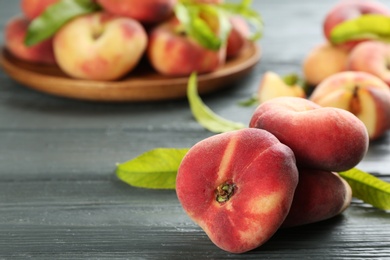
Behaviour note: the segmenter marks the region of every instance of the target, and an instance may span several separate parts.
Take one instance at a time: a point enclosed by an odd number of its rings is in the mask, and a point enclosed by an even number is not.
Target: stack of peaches
[[[234,253],[243,253],[261,246],[269,240],[280,228],[295,227],[331,218],[343,212],[351,204],[352,190],[349,185],[337,172],[349,170],[357,165],[366,154],[369,142],[368,133],[363,123],[351,113],[343,109],[331,107],[322,107],[307,99],[295,97],[278,97],[267,101],[259,105],[252,116],[248,128],[218,134],[207,138],[195,144],[185,155],[178,170],[176,181],[177,196],[184,210],[192,220],[200,226],[215,245],[226,251]]]
[[[117,80],[122,78],[137,67],[143,57],[147,57],[154,69],[159,73],[170,76],[183,76],[188,75],[192,72],[205,73],[212,72],[224,64],[227,58],[231,58],[238,54],[246,41],[249,33],[249,26],[241,19],[232,17],[229,21],[231,28],[222,47],[211,49],[206,47],[187,35],[174,11],[177,4],[182,3],[205,5],[220,5],[224,1],[218,0],[195,0],[191,1],[175,0],[102,0],[67,1],[61,0],[21,0],[22,15],[12,18],[7,24],[5,30],[5,45],[9,52],[20,59],[39,64],[56,64],[69,76],[77,79],[98,80]],[[93,7],[92,11],[74,17],[62,25],[48,37],[42,39],[34,44],[26,45],[26,39],[32,24],[36,27],[42,26],[42,21],[56,25],[51,19],[56,19],[55,14],[49,12],[57,10],[59,16],[66,15],[68,10],[60,10],[54,6],[61,2],[66,6],[73,4],[73,8],[78,9],[76,4]],[[203,21],[208,24],[218,35],[219,25],[215,24],[215,18],[205,13]],[[51,25],[46,27],[41,33],[46,34]]]
[[[262,102],[276,96],[292,96],[305,97],[322,106],[342,108],[351,112],[360,119],[366,126],[371,140],[375,140],[383,136],[390,127],[390,72],[389,68],[390,50],[390,44],[380,40],[380,36],[371,32],[386,30],[383,24],[369,24],[368,18],[366,25],[361,22],[359,26],[354,26],[353,31],[360,26],[362,31],[358,40],[351,37],[342,41],[336,41],[332,34],[333,30],[339,30],[338,26],[359,18],[378,15],[390,20],[390,9],[381,3],[373,0],[341,0],[327,12],[323,22],[323,33],[326,41],[316,46],[308,53],[303,62],[303,72],[304,80],[310,87],[306,94],[298,84],[287,85],[278,74],[267,72],[264,76],[258,90],[259,101]],[[369,29],[376,26],[382,27],[374,29]]]

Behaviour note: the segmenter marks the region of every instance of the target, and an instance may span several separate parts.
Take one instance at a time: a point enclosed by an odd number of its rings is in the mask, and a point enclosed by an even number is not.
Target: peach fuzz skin
[[[226,50],[226,57],[229,58],[233,58],[237,56],[244,47],[250,35],[250,30],[249,26],[246,22],[245,20],[238,16],[234,16],[230,18],[230,21],[232,28],[228,38]]]
[[[143,23],[153,23],[160,22],[168,18],[173,14],[173,10],[174,6],[177,2],[177,0],[97,0],[98,3],[107,11],[113,14],[129,17],[139,21]]]
[[[294,155],[291,149],[281,143],[269,132],[258,129],[247,129],[239,130],[212,136],[195,144],[185,156],[179,168],[176,183],[176,190],[178,198],[185,211],[193,221],[197,223],[206,233],[214,244],[224,250],[233,253],[242,253],[258,247],[266,242],[277,230],[281,225],[288,213],[298,181],[298,171],[296,167]],[[217,202],[218,192],[223,184],[229,184],[232,190],[226,201]]]
[[[313,86],[315,86],[328,77],[336,73],[346,70],[347,66],[347,61],[349,56],[349,52],[344,49],[330,44],[331,43],[326,42],[318,45],[311,50],[305,58],[303,62],[303,72],[306,82]]]
[[[370,73],[378,77],[390,86],[390,71],[389,67],[390,61],[390,45],[382,42],[376,41],[367,41],[361,43],[354,48],[351,52],[349,56],[347,67],[349,70],[356,71],[362,71]]]
[[[352,198],[352,191],[350,185],[342,178],[338,174],[334,172],[320,170],[306,169],[299,169],[299,181],[295,192],[293,201],[288,215],[283,223],[282,227],[291,227],[303,225],[325,220],[336,216],[340,214],[350,205]]]
[[[145,51],[147,44],[147,35],[140,23],[130,18],[120,17],[104,13],[95,13],[75,18],[60,29],[54,37],[54,49],[56,58],[59,65],[68,75],[77,78],[95,80],[114,80],[123,76],[134,68],[138,63]]]
[[[382,136],[390,127],[390,90],[387,84],[377,77],[369,73],[353,71],[348,71],[335,74],[329,77],[316,87],[310,98],[310,100],[324,107],[337,107],[351,112],[363,122],[367,129],[370,140],[374,140]]]
[[[20,5],[21,5],[21,9],[25,17],[26,17],[30,20],[32,20],[41,15],[46,8],[55,3],[59,1],[60,0],[21,0]]]
[[[45,64],[55,64],[56,62],[54,55],[52,43],[52,38],[37,44],[33,46],[26,46],[24,42],[28,27],[30,22],[26,18],[17,16],[19,17],[14,17],[9,20],[5,27],[4,34],[6,48],[15,56],[21,59],[29,62]]]
[[[321,169],[331,171],[342,171],[347,170],[357,165],[365,155],[368,149],[369,140],[367,131],[365,125],[354,115],[346,110],[330,107],[323,107],[307,99],[294,97],[280,97],[268,101],[258,106],[251,119],[249,126],[255,128],[264,129],[275,135],[281,142],[288,146],[294,151],[298,166],[308,168]]]
[[[329,40],[332,29],[337,25],[345,21],[356,18],[364,14],[377,14],[390,15],[390,10],[383,4],[377,1],[373,0],[341,0],[329,11],[325,17],[323,25],[323,30],[325,37]],[[358,44],[364,40],[353,40],[339,45],[347,50],[351,50]]]
[[[209,50],[203,47],[194,40],[180,31],[181,25],[177,19],[174,18],[154,28],[150,34],[147,54],[152,65],[155,70],[164,75],[175,76],[185,76],[190,74],[195,71],[200,74],[214,71],[224,64],[226,55],[226,48],[222,48],[217,51]]]

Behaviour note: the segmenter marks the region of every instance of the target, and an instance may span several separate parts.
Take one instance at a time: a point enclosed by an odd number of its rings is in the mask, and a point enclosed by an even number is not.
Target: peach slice
[[[370,140],[374,140],[382,136],[390,127],[390,90],[386,83],[374,75],[364,72],[356,72],[350,71],[336,74],[328,78],[316,87],[310,98],[314,102],[322,106],[331,107],[335,107],[350,111],[363,122],[367,129]]]
[[[302,87],[296,84],[291,86],[286,84],[281,77],[277,74],[268,70],[263,76],[262,81],[261,79],[257,93],[259,102],[262,103],[271,99],[278,97],[285,96],[302,97],[306,96],[305,92]]]

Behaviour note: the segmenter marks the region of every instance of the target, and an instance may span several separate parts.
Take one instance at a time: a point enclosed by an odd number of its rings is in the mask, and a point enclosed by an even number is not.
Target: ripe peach
[[[32,20],[39,16],[46,8],[55,3],[59,1],[60,0],[21,0],[21,9],[25,17],[26,17],[30,20]]]
[[[345,21],[356,18],[362,15],[367,14],[375,14],[390,15],[390,10],[383,4],[379,2],[371,0],[358,0],[360,1],[352,0],[342,0],[337,3],[331,10],[329,10],[324,20],[323,27],[324,34],[327,39],[330,40],[330,35],[333,28],[337,25]],[[363,40],[352,40],[340,45],[349,50],[350,50],[360,42]]]
[[[54,49],[56,59],[61,69],[71,76],[76,78],[96,80],[114,80],[123,76],[134,68],[138,63],[145,51],[147,46],[147,35],[140,23],[133,19],[125,17],[121,17],[102,12],[80,16],[70,21],[59,30],[54,37]]]
[[[55,64],[56,62],[54,55],[52,42],[52,38],[49,39],[30,47],[26,46],[24,42],[28,27],[30,23],[26,18],[17,16],[19,17],[14,17],[9,20],[5,27],[5,45],[8,51],[9,51],[15,56],[23,60],[36,63],[51,64]]]
[[[319,170],[299,169],[299,181],[295,192],[293,201],[289,212],[282,226],[285,227],[292,227],[316,222],[328,219],[340,214],[350,205],[352,198],[352,190],[348,183],[336,173],[334,172]]]
[[[102,6],[104,10],[117,15],[129,17],[139,21],[143,23],[155,23],[160,22],[170,17],[173,13],[173,9],[178,0],[113,0],[96,0]]]
[[[347,170],[357,165],[362,159],[367,152],[369,140],[367,131],[365,125],[353,114],[345,110],[332,107],[323,107],[307,99],[295,97],[278,97],[270,100],[258,106],[253,115],[250,122],[250,127],[258,128],[266,130],[273,134],[283,143],[291,148],[294,152],[297,160],[297,164],[301,167],[319,169],[331,171],[340,171]]]
[[[367,129],[370,140],[376,139],[383,135],[390,127],[390,90],[387,84],[377,77],[371,74],[364,72],[347,71],[335,74],[327,78],[319,85],[316,88],[310,97],[310,100],[324,107],[337,107],[349,111],[359,118],[363,122]]]
[[[336,73],[346,70],[348,57],[349,53],[345,49],[329,44],[331,43],[326,42],[319,45],[312,49],[305,58],[303,62],[303,74],[306,82],[313,86],[318,85],[321,81],[330,76]]]
[[[246,128],[209,137],[195,144],[185,156],[179,168],[176,183],[177,196],[186,213],[203,229],[214,244],[226,251],[234,253],[242,253],[253,249],[265,243],[278,229],[288,214],[298,179],[298,171],[296,167],[294,155],[290,148],[280,142],[275,136],[264,130]]]
[[[250,30],[249,26],[244,19],[238,16],[234,16],[230,18],[230,22],[232,27],[229,35],[227,43],[226,56],[228,58],[232,58],[238,55],[240,52],[244,47],[248,39],[250,34]]]
[[[175,76],[186,76],[195,71],[200,74],[214,71],[225,63],[226,47],[216,51],[207,49],[186,34],[185,32],[181,31],[181,23],[175,18],[170,20],[159,25],[152,30],[149,37],[149,43],[147,53],[150,62],[156,71],[164,75]]]
[[[390,44],[385,43],[377,41],[367,41],[359,44],[352,50],[349,56],[347,67],[349,70],[358,71],[362,71],[370,73],[380,78],[384,81],[390,86],[390,69],[389,65],[390,55]]]

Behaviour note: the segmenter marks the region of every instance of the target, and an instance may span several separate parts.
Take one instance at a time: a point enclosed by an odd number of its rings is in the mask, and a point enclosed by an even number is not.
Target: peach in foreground
[[[183,208],[193,221],[197,223],[206,233],[214,244],[224,250],[234,253],[242,253],[253,249],[263,244],[278,230],[288,213],[292,202],[293,196],[298,180],[298,171],[296,167],[294,154],[291,149],[279,142],[277,138],[265,130],[246,128],[209,137],[195,144],[185,156],[179,168],[177,177],[176,186],[177,195]]]

